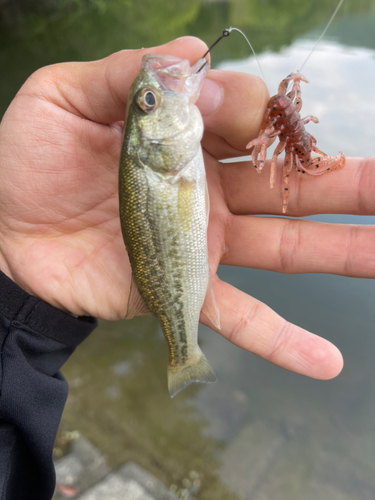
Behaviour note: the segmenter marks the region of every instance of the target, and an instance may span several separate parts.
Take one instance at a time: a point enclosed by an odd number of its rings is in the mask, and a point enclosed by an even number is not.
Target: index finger
[[[249,155],[246,145],[250,140],[258,135],[263,117],[269,98],[269,94],[264,81],[254,75],[225,71],[210,70],[207,75],[206,81],[197,104],[201,111],[204,119],[205,133],[202,143],[203,147],[215,158],[220,159],[236,156]],[[213,111],[208,114],[205,113],[205,104],[216,90],[215,86],[219,88],[222,96],[219,106]]]

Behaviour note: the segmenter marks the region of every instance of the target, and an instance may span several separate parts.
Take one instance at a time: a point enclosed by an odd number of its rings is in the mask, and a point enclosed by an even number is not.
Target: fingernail
[[[219,108],[223,100],[224,94],[222,87],[214,81],[209,79],[205,79],[199,98],[196,103],[203,117],[204,116],[211,114]]]

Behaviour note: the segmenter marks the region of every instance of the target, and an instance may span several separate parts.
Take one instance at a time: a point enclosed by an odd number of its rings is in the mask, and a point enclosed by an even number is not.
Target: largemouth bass
[[[203,134],[203,122],[199,110],[194,104],[198,97],[207,69],[197,72],[204,63],[204,58],[191,68],[188,61],[165,55],[145,55],[142,60],[141,69],[131,88],[128,99],[126,123],[120,161],[119,191],[121,227],[132,269],[132,280],[127,317],[151,313],[159,319],[169,349],[168,382],[169,393],[172,397],[192,382],[214,382],[217,377],[197,344],[199,316],[202,309],[215,325],[219,327],[219,316],[214,297],[208,262],[207,241],[207,229],[209,205],[204,163],[200,142]]]

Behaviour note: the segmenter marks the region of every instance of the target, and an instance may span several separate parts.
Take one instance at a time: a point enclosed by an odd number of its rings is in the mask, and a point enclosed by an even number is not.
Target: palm
[[[1,162],[6,164],[5,178],[0,187],[1,213],[2,250],[12,276],[25,289],[51,303],[77,314],[90,314],[106,318],[123,317],[126,311],[127,293],[129,286],[129,266],[122,240],[118,216],[117,184],[118,158],[122,132],[115,128],[93,122],[62,109],[59,105],[21,91],[13,103],[6,116],[4,132],[15,137],[5,151],[0,151]],[[49,96],[53,89],[47,81],[42,94]],[[14,132],[21,127],[30,132],[21,137]],[[23,109],[30,109],[34,112],[25,115]],[[7,158],[14,158],[11,163],[6,163]]]

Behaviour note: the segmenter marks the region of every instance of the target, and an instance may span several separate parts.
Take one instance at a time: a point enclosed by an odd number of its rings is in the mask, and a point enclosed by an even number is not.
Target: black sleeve
[[[51,500],[55,486],[55,473],[52,458],[53,445],[68,392],[68,386],[59,369],[72,353],[77,345],[83,341],[97,325],[96,319],[89,317],[75,318],[26,293],[4,274],[0,272],[0,500]]]

